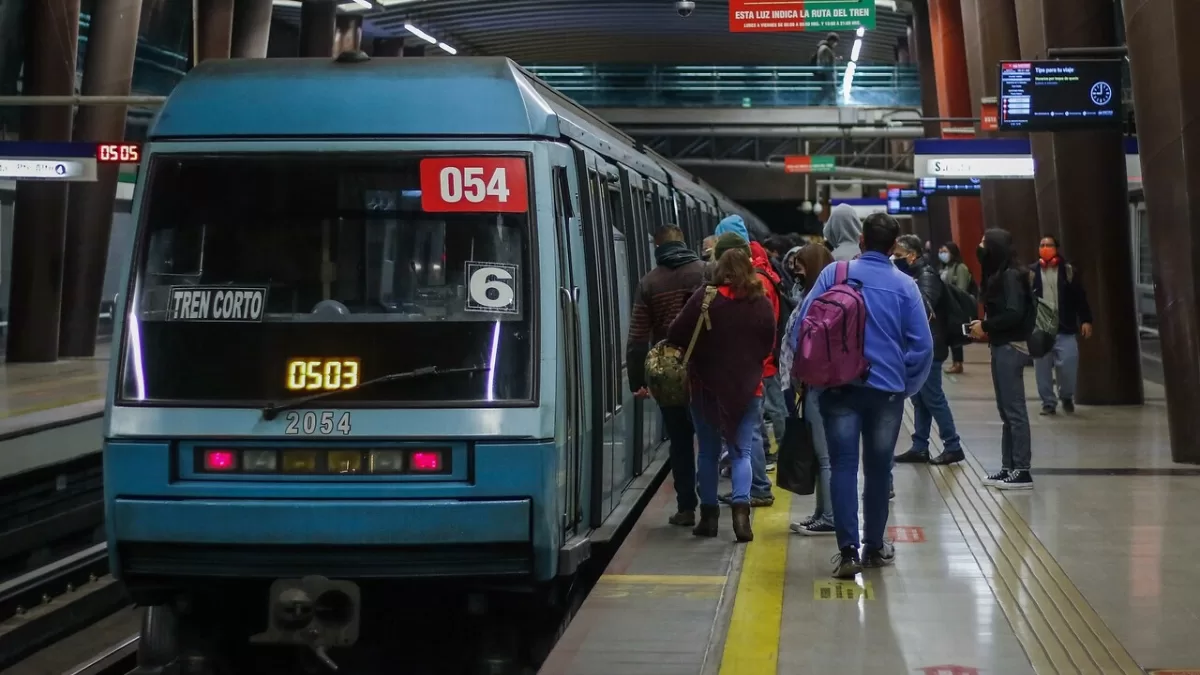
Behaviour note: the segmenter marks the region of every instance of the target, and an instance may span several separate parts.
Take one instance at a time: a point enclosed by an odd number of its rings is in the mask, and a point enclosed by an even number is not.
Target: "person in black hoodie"
[[[977,252],[982,268],[982,291],[985,319],[970,323],[970,336],[977,340],[988,340],[991,352],[991,371],[998,410],[1002,423],[1002,469],[985,477],[985,485],[1003,489],[1030,489],[1034,486],[1030,475],[1031,439],[1023,372],[1029,357],[1026,343],[1034,325],[1036,310],[1026,271],[1016,263],[1011,234],[1006,230],[995,228],[986,231]]]
[[[942,465],[960,462],[965,458],[949,404],[942,388],[942,368],[949,355],[946,334],[949,328],[946,323],[948,297],[939,274],[922,253],[921,241],[916,235],[902,235],[897,241],[893,257],[897,268],[913,277],[928,308],[932,310],[930,325],[934,347],[934,355],[929,375],[921,389],[912,399],[914,410],[914,429],[911,449],[895,458],[898,463],[928,463]],[[931,459],[929,455],[930,432],[935,419],[945,452]]]
[[[645,376],[645,360],[650,346],[666,338],[670,326],[694,292],[704,284],[706,265],[697,254],[687,247],[682,230],[674,224],[667,224],[656,230],[655,237],[657,266],[643,277],[637,286],[627,342],[626,356],[630,387],[638,398],[649,397]],[[670,461],[677,497],[677,513],[668,519],[671,525],[692,527],[696,523],[695,512],[697,507],[694,427],[687,406],[661,406],[661,412],[670,442]]]

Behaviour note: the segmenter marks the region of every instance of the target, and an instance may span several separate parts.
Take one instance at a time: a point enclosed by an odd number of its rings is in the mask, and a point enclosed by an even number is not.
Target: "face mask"
[[[981,264],[985,263],[987,256],[987,249],[982,245],[977,248],[977,258]]]
[[[938,257],[940,261],[944,264],[948,264],[950,261],[950,254],[947,252],[939,252]]]
[[[1039,254],[1041,259],[1048,264],[1058,255],[1055,247],[1050,247],[1044,246],[1039,248]]]
[[[907,274],[910,270],[911,266],[907,258],[897,256],[892,259],[896,267],[901,271]]]

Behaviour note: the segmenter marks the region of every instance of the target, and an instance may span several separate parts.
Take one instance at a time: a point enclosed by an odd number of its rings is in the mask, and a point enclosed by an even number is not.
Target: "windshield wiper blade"
[[[384,383],[429,376],[481,372],[489,370],[487,366],[477,366],[457,368],[440,368],[436,366],[428,366],[409,371],[389,374],[361,382],[358,386],[351,389],[339,389],[324,391],[283,402],[273,402],[261,409],[263,419],[269,421],[274,419],[282,412],[302,407],[311,402],[351,391],[356,391],[366,387]]]

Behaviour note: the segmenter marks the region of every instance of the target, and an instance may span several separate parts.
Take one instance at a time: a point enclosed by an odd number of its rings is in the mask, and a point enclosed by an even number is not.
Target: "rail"
[[[585,107],[770,107],[831,105],[916,107],[920,105],[920,81],[917,68],[910,64],[880,65],[857,65],[848,96],[845,87],[845,67],[722,65],[638,65],[604,64],[564,65],[536,64],[526,68]]]

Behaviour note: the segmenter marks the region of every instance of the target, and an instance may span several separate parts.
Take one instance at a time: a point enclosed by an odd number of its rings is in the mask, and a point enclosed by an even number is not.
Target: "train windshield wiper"
[[[363,388],[384,383],[429,376],[481,372],[489,370],[487,366],[477,366],[458,368],[440,368],[436,366],[427,366],[409,371],[389,374],[361,382],[358,386],[351,389],[338,389],[320,392],[299,398],[281,402],[273,402],[261,409],[263,419],[270,421],[277,417],[279,413],[301,407],[311,402],[351,391],[356,391]]]

